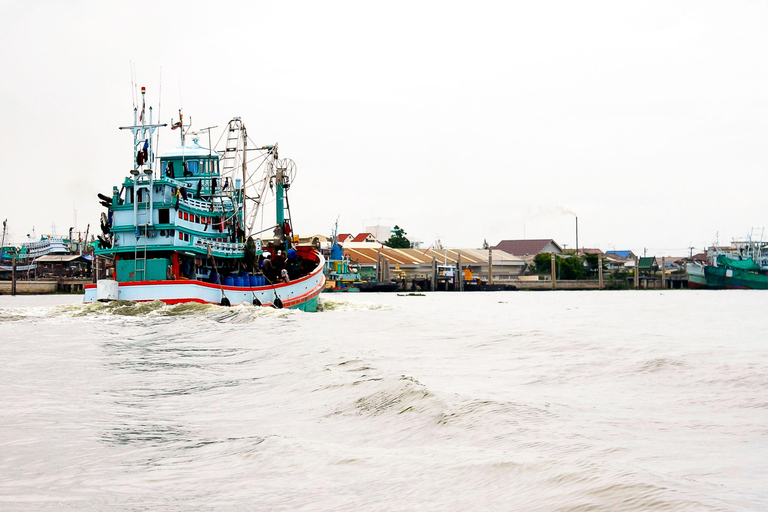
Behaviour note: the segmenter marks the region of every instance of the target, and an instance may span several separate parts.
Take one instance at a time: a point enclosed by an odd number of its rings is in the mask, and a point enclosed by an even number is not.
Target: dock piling
[[[12,260],[12,278],[11,295],[15,296],[16,294],[16,271],[17,261],[16,256],[14,253]]]
[[[634,286],[635,290],[640,288],[639,271],[639,260],[637,256],[635,256],[634,261],[635,264],[634,269]]]
[[[551,281],[552,289],[555,290],[556,288],[556,256],[553,252],[551,255]]]
[[[602,254],[598,255],[599,278],[599,282],[598,286],[601,291],[604,288],[603,275],[603,256]]]

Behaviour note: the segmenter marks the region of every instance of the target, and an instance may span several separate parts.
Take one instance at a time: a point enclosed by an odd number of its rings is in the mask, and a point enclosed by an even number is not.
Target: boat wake
[[[393,309],[393,306],[385,304],[378,304],[338,297],[339,294],[334,294],[332,298],[323,293],[320,298],[318,306],[318,311],[356,311],[379,310],[388,310]]]
[[[249,321],[264,317],[282,317],[305,313],[299,310],[287,309],[278,309],[270,307],[255,307],[249,304],[237,304],[230,307],[209,304],[193,303],[186,303],[170,305],[158,300],[146,302],[116,301],[103,303],[99,302],[87,304],[61,305],[50,307],[22,308],[0,308],[0,322],[19,321],[50,318],[101,317],[205,317],[211,320],[223,322],[240,323]]]

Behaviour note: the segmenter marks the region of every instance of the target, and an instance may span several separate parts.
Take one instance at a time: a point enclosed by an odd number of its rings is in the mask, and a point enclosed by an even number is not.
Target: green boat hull
[[[764,290],[768,289],[768,275],[754,271],[748,271],[736,268],[730,268],[723,266],[707,266],[704,271],[708,288],[731,289],[757,289]]]

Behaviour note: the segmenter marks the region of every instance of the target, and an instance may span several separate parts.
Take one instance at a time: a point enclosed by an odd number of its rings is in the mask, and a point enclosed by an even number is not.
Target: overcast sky
[[[77,212],[77,228],[98,227],[98,192],[107,193],[127,175],[132,163],[132,136],[117,127],[132,123],[131,62],[162,122],[170,122],[181,106],[196,128],[217,125],[222,129],[231,117],[241,115],[255,143],[280,143],[281,155],[297,162],[298,175],[289,197],[298,234],[330,233],[338,216],[340,231],[355,234],[376,223],[402,226],[409,238],[456,248],[474,248],[508,239],[549,238],[573,248],[578,214],[580,246],[679,255],[715,242],[726,243],[765,227],[768,151],[768,3],[762,1],[410,2],[198,2],[0,1],[1,43],[0,213],[19,242],[34,228],[38,235],[50,232],[52,222],[65,235]],[[177,144],[176,132],[165,129],[160,136],[160,152]]]

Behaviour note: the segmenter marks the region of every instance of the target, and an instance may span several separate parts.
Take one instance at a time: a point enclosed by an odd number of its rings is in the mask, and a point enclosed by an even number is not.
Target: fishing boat
[[[338,239],[338,219],[332,237],[333,242],[325,264],[325,273],[326,277],[325,292],[360,292],[359,286],[363,282],[358,267],[351,262],[348,256],[344,255],[343,249]]]
[[[709,254],[709,263],[701,267],[706,288],[719,289],[768,289],[768,244],[762,241],[762,235],[759,241],[753,240],[751,233],[745,240],[733,242],[734,249],[730,252],[714,251]],[[693,283],[695,288],[701,282],[701,278],[698,274],[698,269],[688,270],[689,284]]]
[[[759,264],[750,257],[742,259],[735,259],[725,255],[718,255],[715,264],[704,267],[704,272],[706,279],[707,287],[721,289],[759,289],[763,290],[768,289],[768,266]]]
[[[223,151],[213,151],[210,141],[212,127],[191,133],[181,111],[171,128],[180,130],[180,146],[160,155],[157,170],[154,164],[155,131],[168,125],[152,122],[152,107],[147,117],[143,106],[146,90],[141,88],[141,114],[135,105],[133,125],[119,128],[133,132],[133,160],[128,177],[108,195],[99,193],[100,203],[107,209],[101,216],[101,229],[95,254],[107,262],[109,278],[85,287],[85,302],[118,300],[139,301],[159,300],[169,304],[196,302],[227,306],[240,303],[315,311],[325,283],[324,259],[317,247],[298,245],[298,237],[294,237],[287,194],[295,178],[296,166],[290,159],[279,159],[277,144],[250,148],[245,125],[239,117],[229,121],[220,140],[226,141]],[[268,219],[263,207],[273,193],[276,206],[274,218]],[[200,136],[208,134],[207,148],[200,145]],[[254,226],[259,218],[261,230],[254,234]],[[257,171],[249,173],[247,166],[255,163]],[[271,231],[274,237],[264,238],[264,233]],[[187,144],[186,135],[194,140]]]

